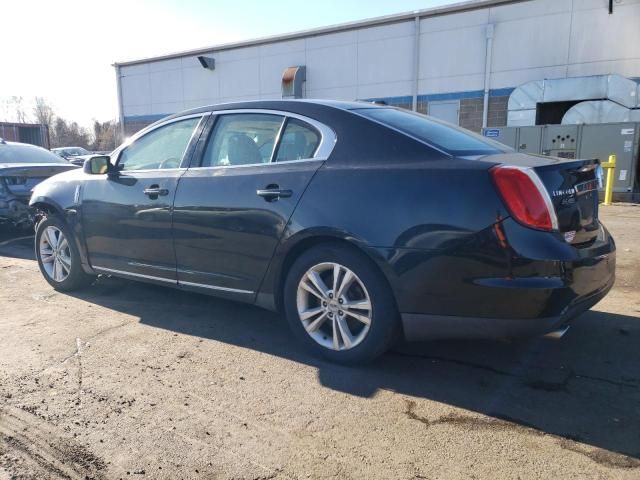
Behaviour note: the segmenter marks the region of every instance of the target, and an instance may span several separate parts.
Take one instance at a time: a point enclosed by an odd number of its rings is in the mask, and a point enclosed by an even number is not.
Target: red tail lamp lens
[[[531,176],[536,174],[524,169],[506,166],[492,168],[491,174],[497,188],[511,214],[521,223],[530,227],[543,230],[553,230],[551,205],[545,201],[545,196]]]

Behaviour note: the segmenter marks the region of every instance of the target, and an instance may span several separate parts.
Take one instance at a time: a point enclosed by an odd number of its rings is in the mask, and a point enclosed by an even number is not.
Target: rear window
[[[51,152],[40,147],[26,144],[19,145],[13,144],[0,144],[0,163],[36,163],[59,164],[68,164],[68,162]]]
[[[421,140],[454,156],[467,156],[495,154],[512,151],[509,147],[448,123],[416,113],[393,108],[364,108],[352,110],[355,112]]]

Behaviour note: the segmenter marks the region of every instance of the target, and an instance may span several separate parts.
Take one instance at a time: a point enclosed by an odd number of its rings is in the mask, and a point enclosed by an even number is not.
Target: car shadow
[[[5,224],[3,225],[0,224],[0,256],[24,259],[34,259],[33,240],[34,234],[32,230],[22,229],[18,229]]]
[[[226,301],[202,295],[119,279],[101,277],[91,287],[72,295],[87,301],[137,317],[142,324],[191,336],[223,342],[303,363],[317,368],[319,382],[325,387],[360,397],[372,397],[380,388],[405,395],[405,416],[424,424],[426,428],[443,423],[454,423],[474,429],[519,429],[533,435],[555,435],[562,447],[587,455],[598,463],[621,468],[640,468],[640,348],[640,321],[635,317],[591,310],[582,316],[562,340],[540,338],[525,342],[456,341],[402,344],[371,364],[363,367],[340,367],[309,355],[297,344],[281,316],[255,307]],[[422,417],[413,398],[425,398],[486,415],[490,418],[462,412],[437,418]],[[596,446],[608,451],[591,450],[581,444]]]

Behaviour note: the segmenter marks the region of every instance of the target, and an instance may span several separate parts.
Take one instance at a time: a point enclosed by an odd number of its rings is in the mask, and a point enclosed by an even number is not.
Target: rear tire
[[[310,351],[333,362],[349,365],[369,362],[387,351],[396,340],[400,331],[397,310],[392,292],[386,280],[368,257],[355,249],[339,244],[328,243],[311,248],[302,254],[294,263],[287,274],[283,295],[285,313],[290,326],[294,333]]]
[[[40,270],[46,281],[55,289],[59,291],[72,291],[90,285],[95,277],[85,273],[82,267],[80,257],[73,234],[65,222],[56,216],[51,216],[40,221],[36,228],[35,243],[35,252]]]

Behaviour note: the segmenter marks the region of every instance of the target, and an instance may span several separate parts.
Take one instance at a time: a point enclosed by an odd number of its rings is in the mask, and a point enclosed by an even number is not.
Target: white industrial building
[[[192,107],[233,101],[289,97],[376,100],[425,112],[477,131],[483,126],[526,125],[540,123],[560,123],[567,114],[572,122],[640,121],[640,0],[474,0],[447,6],[324,28],[116,64],[120,116],[126,135],[164,116]]]

